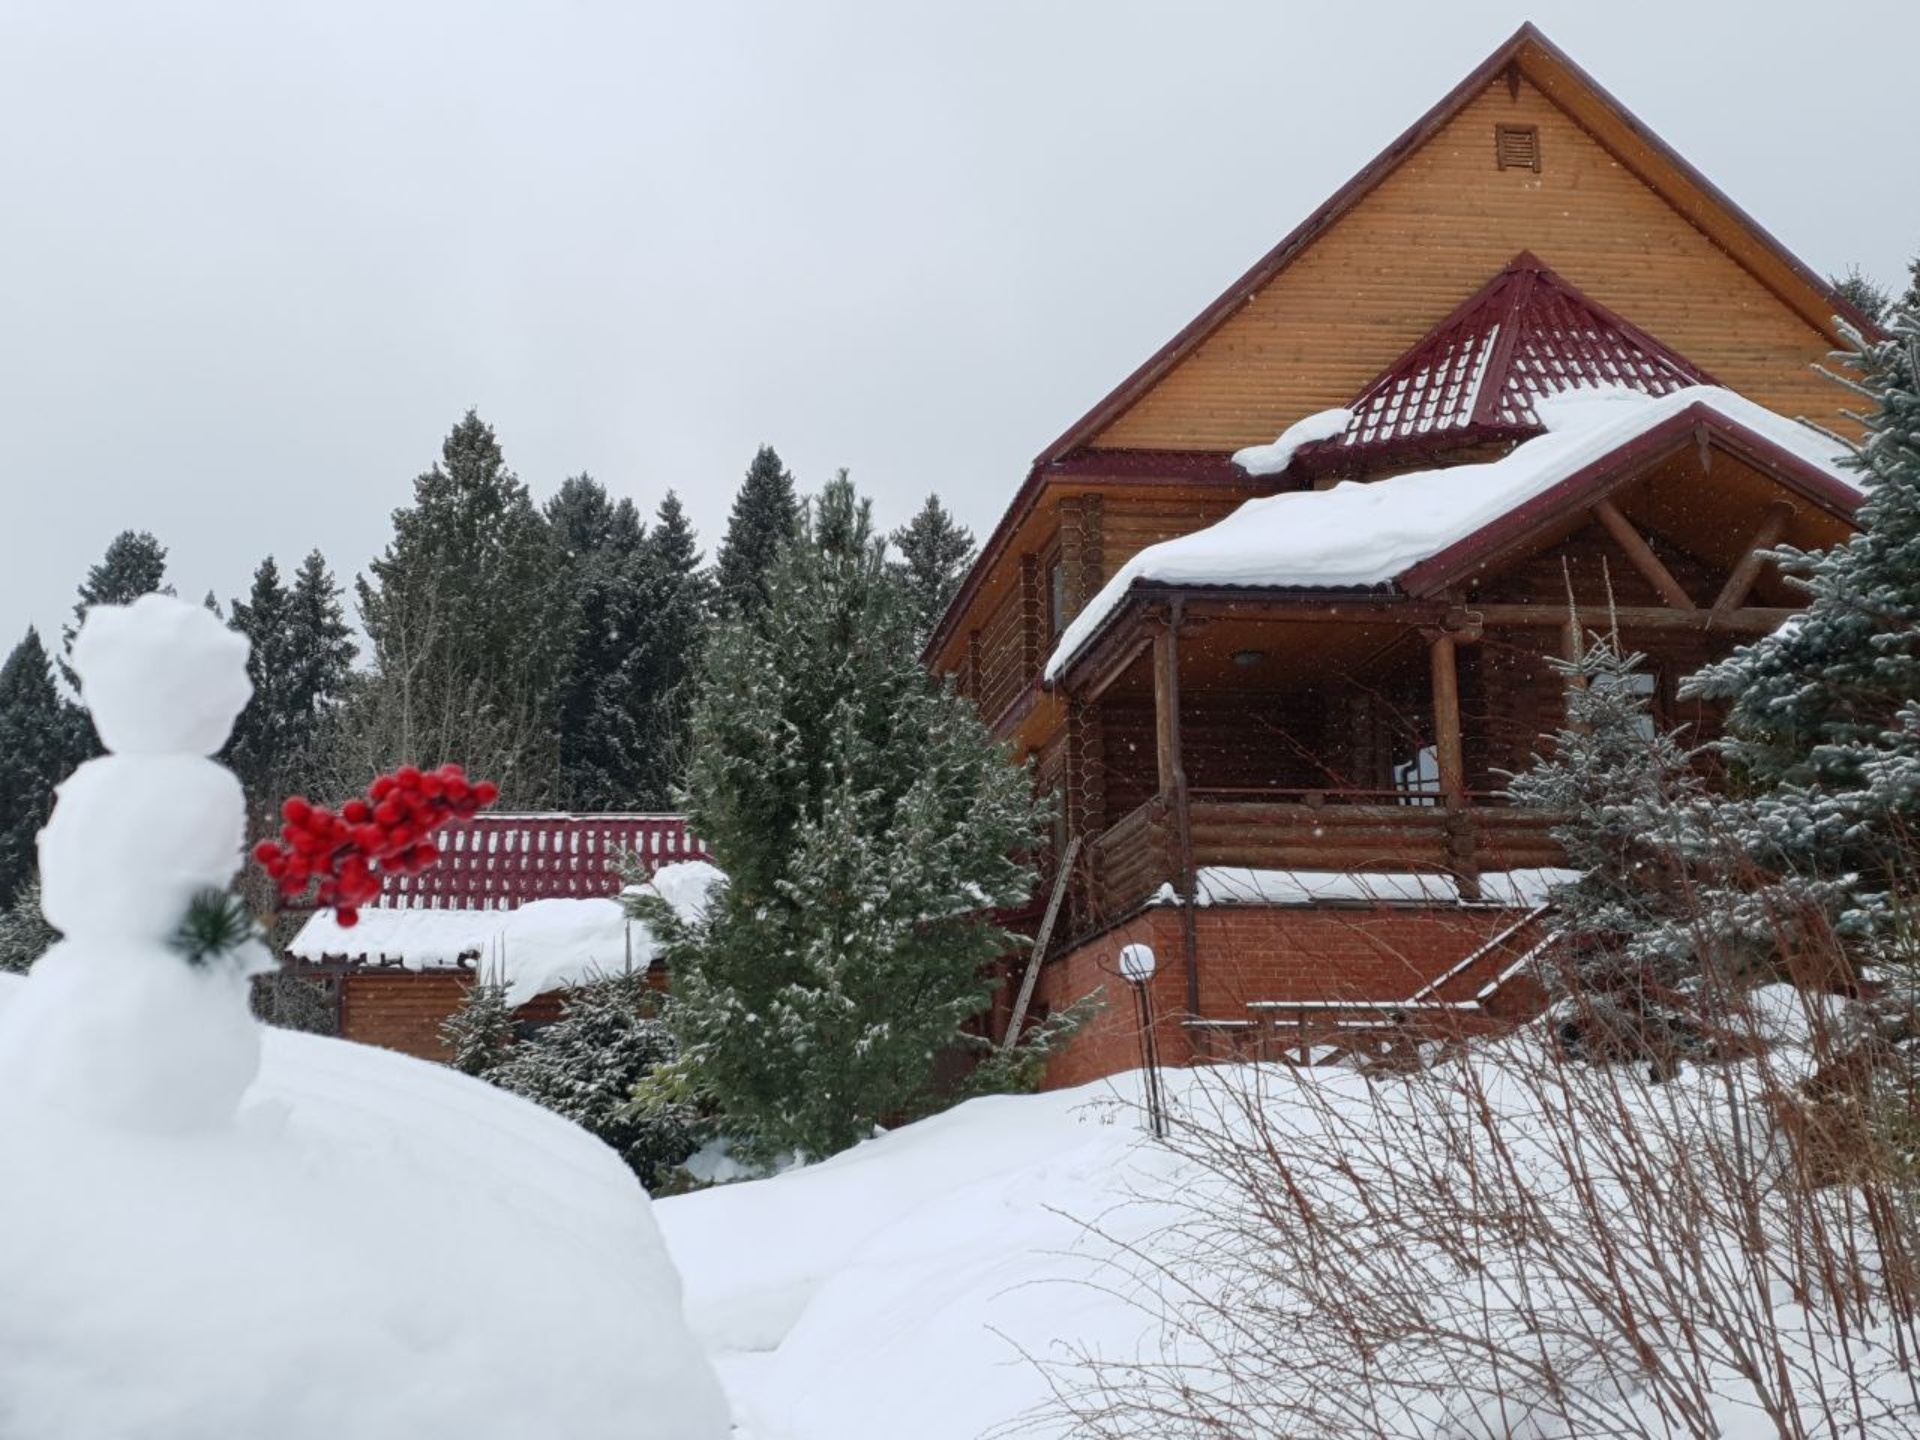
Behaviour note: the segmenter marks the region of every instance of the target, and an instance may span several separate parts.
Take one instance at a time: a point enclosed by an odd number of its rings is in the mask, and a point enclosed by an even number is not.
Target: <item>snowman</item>
[[[204,609],[168,596],[148,595],[128,605],[90,609],[70,655],[83,698],[108,755],[81,765],[60,788],[51,818],[38,837],[44,914],[63,937],[38,960],[18,998],[0,1018],[0,1085],[100,1124],[156,1132],[203,1130],[230,1123],[258,1070],[260,1037],[248,1005],[250,976],[270,966],[270,957],[248,927],[233,943],[211,952],[188,945],[181,932],[191,909],[225,893],[241,861],[246,815],[242,789],[230,771],[212,760],[250,696],[247,641]]]

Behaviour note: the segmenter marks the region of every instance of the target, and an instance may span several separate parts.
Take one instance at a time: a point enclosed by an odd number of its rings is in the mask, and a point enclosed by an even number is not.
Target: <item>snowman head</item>
[[[249,646],[245,637],[229,629],[207,609],[169,596],[149,594],[126,606],[97,605],[89,610],[73,646],[71,662],[100,738],[110,752],[128,755],[212,755],[224,745],[236,718],[253,693],[246,669]]]

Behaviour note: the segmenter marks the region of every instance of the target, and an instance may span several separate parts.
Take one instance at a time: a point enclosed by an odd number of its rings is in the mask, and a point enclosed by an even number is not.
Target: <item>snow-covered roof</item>
[[[655,952],[654,938],[646,925],[628,920],[619,899],[604,897],[536,900],[509,911],[464,908],[428,909],[376,906],[361,910],[355,927],[341,928],[331,910],[316,911],[286,948],[289,955],[312,961],[341,956],[396,963],[409,971],[470,966],[507,986],[507,1002],[516,1006],[596,974],[651,966]],[[662,866],[638,892],[658,894],[687,920],[703,914],[711,887],[722,878],[720,870],[704,860]]]
[[[1045,666],[1051,682],[1117,611],[1135,582],[1220,587],[1359,589],[1384,585],[1693,407],[1760,437],[1855,493],[1858,479],[1842,463],[1847,451],[1840,443],[1723,388],[1695,386],[1656,397],[1624,388],[1588,388],[1537,399],[1536,407],[1546,432],[1490,462],[1417,471],[1370,482],[1345,482],[1326,490],[1290,492],[1254,499],[1210,527],[1148,547],[1127,561],[1065,630]]]

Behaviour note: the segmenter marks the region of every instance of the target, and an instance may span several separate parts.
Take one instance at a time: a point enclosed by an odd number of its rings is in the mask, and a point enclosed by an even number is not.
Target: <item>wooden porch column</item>
[[[1183,763],[1179,709],[1178,640],[1184,606],[1176,597],[1162,625],[1154,632],[1153,653],[1157,764],[1161,799],[1171,806],[1175,847],[1175,892],[1180,898],[1188,1014],[1198,1017],[1200,996],[1197,960],[1197,935],[1193,901],[1196,881],[1191,832],[1188,787]]]
[[[1444,630],[1433,634],[1430,644],[1431,684],[1435,726],[1435,744],[1441,794],[1449,805],[1462,805],[1465,799],[1464,762],[1460,714],[1456,639],[1452,633]]]
[[[1171,801],[1184,789],[1185,779],[1181,755],[1178,671],[1178,643],[1173,621],[1170,617],[1166,624],[1154,632],[1153,656],[1158,786],[1161,795]]]

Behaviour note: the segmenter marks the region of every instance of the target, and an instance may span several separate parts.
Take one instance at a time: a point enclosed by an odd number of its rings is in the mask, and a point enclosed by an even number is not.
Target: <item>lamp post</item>
[[[1146,1095],[1150,1128],[1155,1138],[1166,1138],[1167,1120],[1161,1084],[1150,984],[1156,968],[1156,958],[1150,946],[1136,943],[1122,947],[1118,960],[1120,975],[1133,988],[1139,1022]]]

